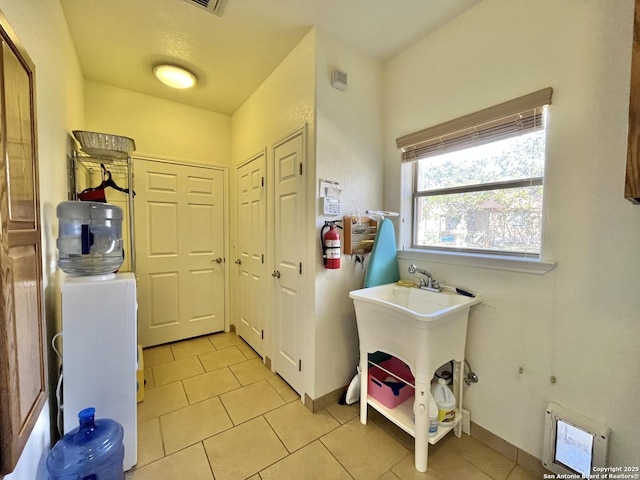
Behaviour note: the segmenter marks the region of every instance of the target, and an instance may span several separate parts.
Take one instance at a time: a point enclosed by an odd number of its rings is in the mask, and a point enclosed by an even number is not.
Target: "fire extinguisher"
[[[329,221],[325,221],[325,223],[321,230],[320,234],[322,249],[324,267],[328,269],[339,269],[340,267],[341,248],[340,241],[340,237],[336,228],[342,228],[334,222]],[[328,227],[328,231],[324,232]]]

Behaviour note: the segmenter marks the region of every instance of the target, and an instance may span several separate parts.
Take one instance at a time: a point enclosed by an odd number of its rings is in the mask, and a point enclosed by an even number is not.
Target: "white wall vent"
[[[203,9],[219,17],[221,17],[227,2],[227,0],[184,0],[186,2]]]
[[[331,85],[332,87],[342,91],[345,91],[347,87],[347,73],[343,71],[334,68],[331,72]]]

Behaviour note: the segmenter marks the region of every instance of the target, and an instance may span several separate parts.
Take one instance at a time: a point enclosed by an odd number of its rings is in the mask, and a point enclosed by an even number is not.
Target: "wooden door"
[[[300,131],[274,146],[275,209],[274,240],[275,250],[274,254],[275,312],[274,324],[275,346],[273,368],[297,392],[302,392],[303,303],[303,283],[304,221],[304,167],[305,159],[303,131]]]
[[[7,33],[8,27],[0,13],[0,54],[1,58],[0,107],[0,219],[0,378],[0,474],[12,472],[38,418],[46,399],[45,375],[43,353],[42,258],[37,166],[33,66],[26,55],[12,40],[13,34]]]
[[[634,32],[632,46],[631,72],[630,89],[628,132],[628,140],[626,174],[625,185],[625,198],[636,204],[640,204],[640,0],[635,0],[634,25]]]
[[[136,192],[135,203],[136,219],[135,232],[137,257],[139,317],[139,341],[144,347],[166,343],[225,330],[224,237],[224,172],[218,169],[172,163],[135,159]]]
[[[265,290],[269,284],[266,276],[266,209],[265,186],[266,153],[262,152],[238,168],[236,174],[237,204],[237,231],[236,236],[238,244],[238,276],[237,281],[238,289],[236,299],[238,310],[238,317],[236,321],[237,332],[260,356],[264,357],[264,337],[265,319],[267,314]]]

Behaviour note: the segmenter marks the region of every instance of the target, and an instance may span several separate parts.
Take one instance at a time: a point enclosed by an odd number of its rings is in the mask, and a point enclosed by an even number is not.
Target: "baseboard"
[[[315,413],[325,408],[330,405],[338,403],[340,399],[343,395],[345,391],[345,388],[340,388],[331,392],[316,399],[312,399],[307,395],[305,393],[304,404],[311,412]]]
[[[544,478],[544,474],[551,474],[551,472],[544,468],[540,459],[522,450],[498,436],[471,421],[471,436],[496,451],[513,461],[525,471],[536,478]]]
[[[524,470],[532,475],[537,478],[546,478],[543,476],[547,474],[547,478],[552,478],[548,476],[552,473],[543,466],[541,460],[534,456],[522,450],[518,449],[518,457],[517,464]]]
[[[486,429],[469,420],[469,413],[463,410],[463,420],[465,424],[469,426],[471,436],[519,465],[523,470],[537,478],[544,478],[544,474],[551,474],[551,472],[544,468],[540,459],[522,450]],[[314,413],[322,410],[328,406],[339,402],[340,398],[344,395],[345,388],[339,388],[316,399],[311,399],[306,393],[304,396],[304,404],[307,409]],[[271,360],[267,355],[264,360],[267,368],[271,369]],[[231,330],[235,332],[235,326],[231,324]],[[463,433],[469,433],[465,427]]]
[[[544,474],[551,474],[551,472],[544,468],[540,459],[522,450],[498,436],[469,420],[470,436],[471,436],[504,456],[514,462],[525,471],[536,478],[544,478]],[[305,393],[304,404],[311,412],[315,413],[325,408],[329,405],[337,403],[344,393],[344,388],[340,388],[316,399],[312,399]]]

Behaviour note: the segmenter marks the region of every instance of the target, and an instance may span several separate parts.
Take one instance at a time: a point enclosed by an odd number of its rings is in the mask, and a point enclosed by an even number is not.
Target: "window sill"
[[[546,261],[535,258],[515,257],[471,253],[453,252],[434,250],[408,249],[398,251],[398,259],[417,260],[461,266],[507,271],[531,274],[544,275],[553,269],[557,264],[552,261]]]

